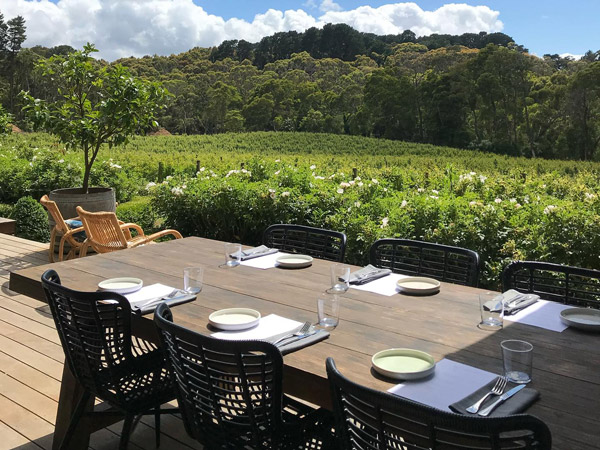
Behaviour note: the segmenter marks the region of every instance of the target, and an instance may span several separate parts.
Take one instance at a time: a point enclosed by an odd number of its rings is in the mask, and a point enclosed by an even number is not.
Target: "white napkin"
[[[243,261],[240,262],[241,265],[252,267],[260,269],[268,269],[276,267],[276,260],[281,256],[287,255],[287,253],[277,252],[275,253]]]
[[[446,359],[443,359],[437,363],[433,376],[422,380],[406,381],[389,389],[388,392],[446,411],[451,411],[449,406],[465,397],[495,379],[498,375],[471,366]]]
[[[157,298],[167,296],[173,292],[177,288],[175,288],[158,283],[146,286],[141,289],[133,293],[124,295],[129,301],[132,306],[135,306]]]
[[[566,309],[572,308],[573,306],[561,304],[556,302],[542,300],[538,300],[536,303],[512,315],[505,316],[503,320],[507,321],[521,323],[546,329],[557,332],[563,332],[568,326],[563,323],[560,318],[560,312]]]
[[[228,340],[266,340],[271,341],[288,334],[296,332],[304,323],[282,317],[274,314],[270,314],[260,319],[257,326],[249,330],[233,331],[224,331],[213,333],[212,336],[216,338]]]
[[[395,274],[391,274],[386,276],[362,285],[350,285],[350,288],[365,291],[376,293],[381,295],[390,296],[394,295],[398,293],[397,284],[396,284],[398,280],[408,277],[407,275]]]

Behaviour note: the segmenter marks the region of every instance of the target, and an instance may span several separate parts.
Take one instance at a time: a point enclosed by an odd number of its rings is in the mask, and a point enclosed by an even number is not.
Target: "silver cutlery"
[[[312,336],[316,334],[318,330],[314,329],[309,331],[303,335],[299,336],[295,336],[279,343],[278,346],[288,345],[304,339],[308,337]]]
[[[173,298],[176,294],[180,292],[180,289],[174,289],[172,292],[165,296],[164,296],[157,298],[152,299],[141,305],[137,306],[137,309],[141,309],[164,300],[167,300]]]
[[[496,382],[490,391],[485,394],[482,398],[472,405],[465,410],[473,414],[478,412],[480,408],[483,403],[489,396],[494,395],[501,395],[506,387],[507,381],[506,377],[500,375],[496,380]]]
[[[527,386],[523,384],[513,388],[502,395],[501,395],[499,399],[495,401],[495,402],[478,413],[478,415],[483,416],[487,416],[499,405],[505,401],[513,396],[521,390]]]
[[[291,333],[280,338],[273,342],[275,345],[284,340],[293,337],[299,336],[303,336],[309,333],[311,326],[312,328],[312,324],[310,321],[306,322],[305,322],[299,330],[293,333]]]

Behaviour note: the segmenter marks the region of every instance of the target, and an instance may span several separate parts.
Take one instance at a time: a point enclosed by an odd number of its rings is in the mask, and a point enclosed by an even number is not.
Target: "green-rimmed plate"
[[[402,348],[384,350],[377,353],[372,357],[372,363],[373,369],[382,375],[390,378],[404,380],[413,380],[426,377],[433,373],[435,369],[435,361],[432,356],[427,353],[418,350]]]
[[[589,331],[600,331],[600,310],[585,308],[569,308],[571,309],[566,309],[560,312],[561,321],[571,327],[577,328]]]
[[[143,286],[143,282],[140,278],[125,277],[116,278],[108,279],[98,283],[98,288],[103,291],[107,291],[114,292],[122,294],[132,293],[140,290]]]

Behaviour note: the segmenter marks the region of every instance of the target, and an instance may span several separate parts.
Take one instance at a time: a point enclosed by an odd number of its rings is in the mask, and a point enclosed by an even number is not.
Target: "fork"
[[[296,336],[302,336],[306,335],[309,331],[312,325],[313,324],[309,321],[304,323],[300,329],[294,333],[289,334],[282,337],[273,342],[274,345],[286,339]]]
[[[172,292],[165,296],[159,297],[160,298],[155,298],[139,306],[138,305],[138,309],[142,309],[143,308],[159,302],[165,300],[172,298],[181,290],[175,288]]]
[[[477,413],[485,400],[491,395],[501,395],[506,387],[507,382],[507,378],[503,376],[499,376],[496,380],[496,382],[490,391],[484,395],[481,399],[471,406],[466,409],[469,413]]]

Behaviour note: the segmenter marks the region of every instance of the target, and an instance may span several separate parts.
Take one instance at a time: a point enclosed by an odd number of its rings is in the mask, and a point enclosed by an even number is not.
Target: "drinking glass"
[[[191,294],[195,294],[199,293],[202,289],[203,279],[203,273],[204,271],[202,267],[184,267],[184,292]]]
[[[318,318],[318,323],[322,329],[334,329],[338,325],[339,319],[339,297],[334,294],[332,295],[324,295],[318,298],[317,302]]]
[[[242,248],[241,244],[233,243],[226,243],[225,246],[225,262],[226,266],[230,267],[234,267],[239,265],[241,260],[241,254]]]
[[[496,292],[487,292],[479,295],[481,317],[481,321],[478,328],[489,330],[496,330],[501,329],[503,325],[504,307],[503,295]]]
[[[349,287],[350,267],[346,265],[342,264],[335,264],[331,266],[331,287],[329,291],[333,293],[343,293],[347,291]]]
[[[533,345],[525,341],[519,340],[506,340],[501,342],[501,346],[502,352],[504,373],[508,380],[514,383],[522,384],[530,382],[532,378]]]

